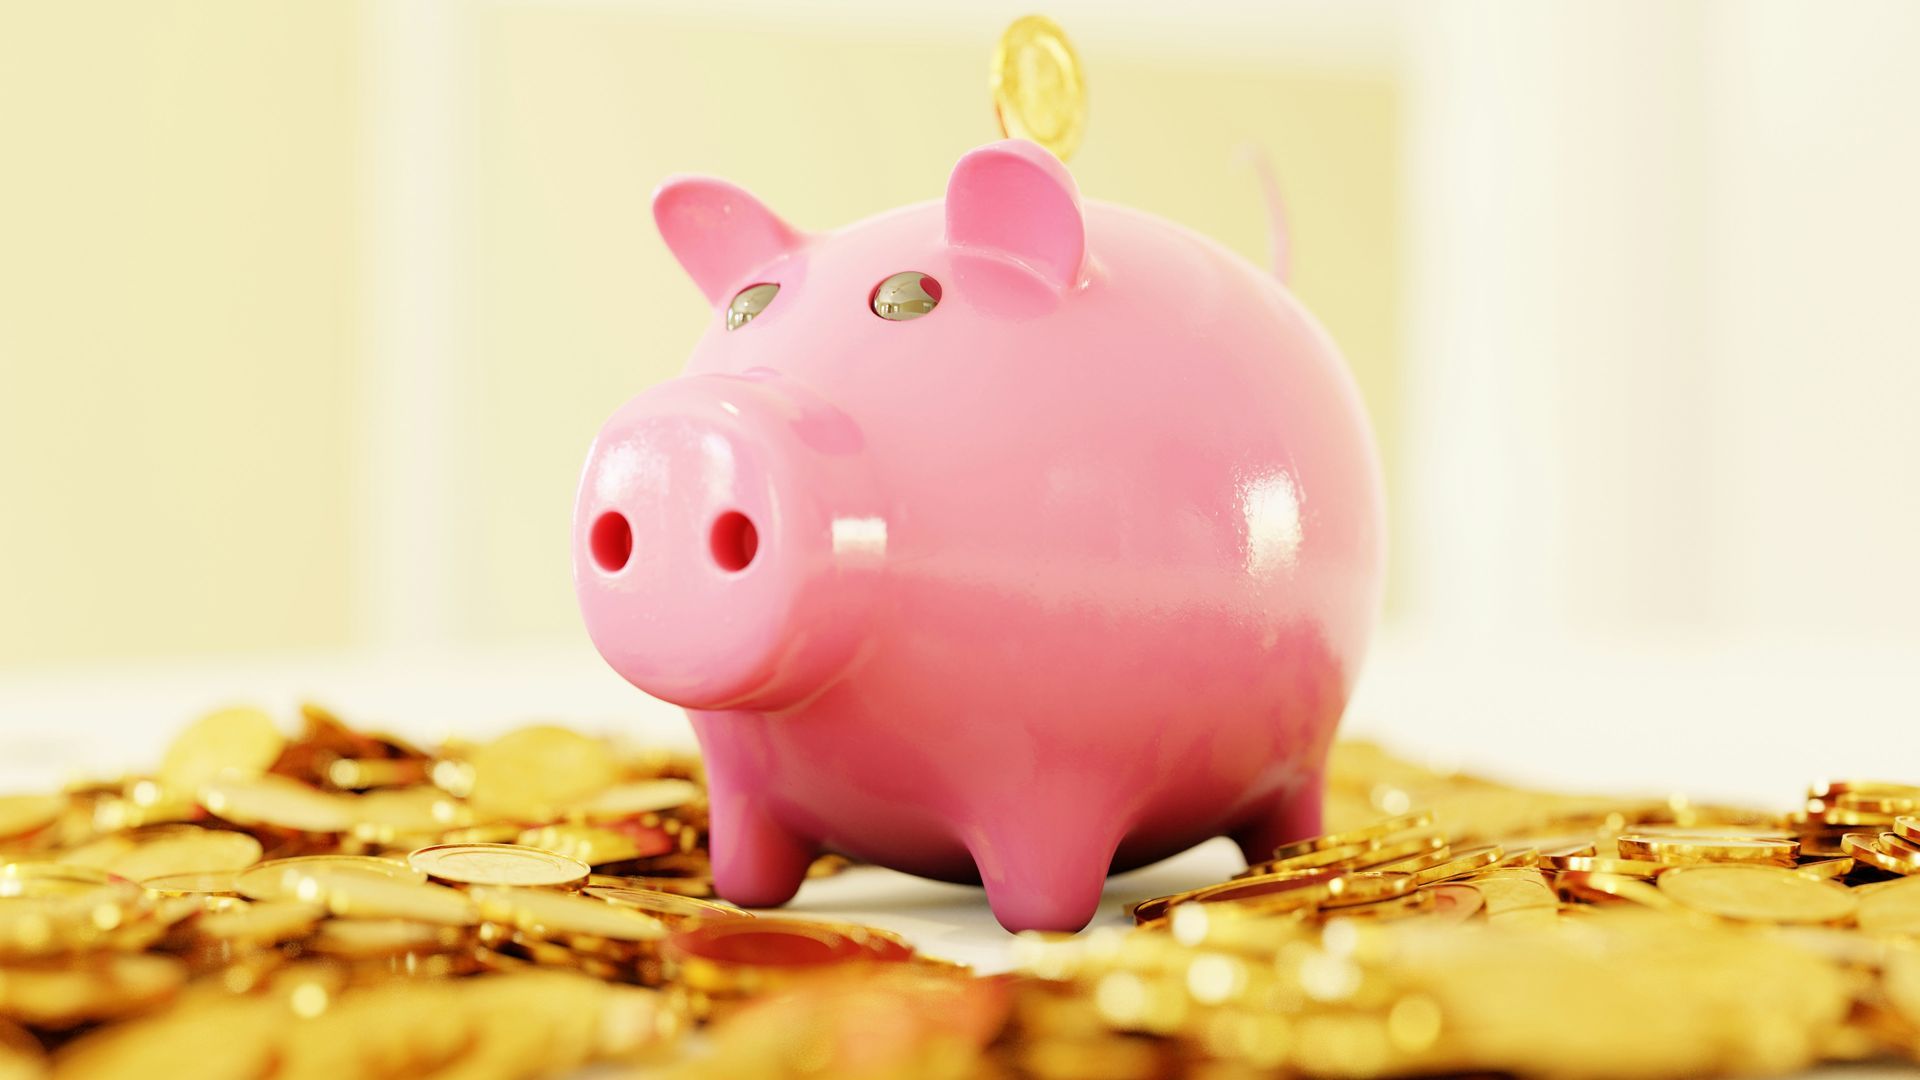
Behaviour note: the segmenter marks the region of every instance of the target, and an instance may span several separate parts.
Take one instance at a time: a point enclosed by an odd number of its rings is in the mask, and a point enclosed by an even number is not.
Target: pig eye
[[[933,278],[920,272],[908,271],[891,275],[877,285],[870,298],[870,305],[875,314],[890,321],[904,321],[918,318],[932,312],[941,299],[942,291],[940,284]]]
[[[761,283],[748,286],[735,295],[729,303],[726,315],[726,326],[728,330],[737,329],[750,321],[767,307],[780,290],[779,284]]]

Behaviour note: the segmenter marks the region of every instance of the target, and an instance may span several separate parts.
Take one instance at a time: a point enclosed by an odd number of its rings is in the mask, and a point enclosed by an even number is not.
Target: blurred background
[[[711,171],[744,184],[802,228],[825,229],[940,192],[957,155],[997,136],[985,85],[992,43],[1025,3],[914,6],[622,0],[0,0],[0,734],[18,748],[106,736],[131,753],[213,700],[306,693],[444,725],[509,711],[619,718],[645,709],[595,657],[576,615],[567,565],[571,501],[584,450],[605,416],[637,390],[675,374],[709,314],[652,230],[648,192],[668,172]],[[1391,487],[1393,573],[1382,636],[1348,727],[1433,754],[1554,781],[1776,791],[1891,751],[1920,764],[1920,581],[1911,552],[1920,529],[1920,124],[1920,7],[1890,0],[1816,9],[1782,0],[1538,4],[1238,0],[1179,5],[1062,0],[1041,7],[1074,37],[1089,78],[1092,122],[1073,169],[1084,193],[1177,219],[1264,263],[1266,218],[1242,145],[1270,154],[1290,205],[1295,289],[1345,348],[1372,412]]]

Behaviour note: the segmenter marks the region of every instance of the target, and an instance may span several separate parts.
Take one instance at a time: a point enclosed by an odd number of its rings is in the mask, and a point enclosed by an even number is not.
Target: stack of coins
[[[704,784],[698,759],[654,750],[632,750],[556,726],[527,727],[486,743],[452,742],[430,750],[391,735],[358,730],[322,708],[304,707],[297,738],[257,708],[220,709],[186,728],[152,774],[75,785],[59,793],[0,796],[0,1080],[55,1074],[76,1076],[539,1075],[585,1063],[669,1054],[683,1028],[716,1012],[715,1005],[780,983],[757,972],[762,965],[812,971],[920,960],[899,939],[797,920],[768,920],[765,932],[713,944],[724,927],[762,922],[712,897]],[[860,942],[800,965],[793,954],[828,939]],[[823,857],[813,872],[834,873],[848,861]]]

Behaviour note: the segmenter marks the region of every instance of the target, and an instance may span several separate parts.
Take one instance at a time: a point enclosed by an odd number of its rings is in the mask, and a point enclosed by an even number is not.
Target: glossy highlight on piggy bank
[[[1324,763],[1376,616],[1384,571],[1383,510],[1378,464],[1356,388],[1331,339],[1275,277],[1211,241],[1147,213],[1082,199],[1065,167],[1035,144],[1011,139],[967,152],[952,171],[945,196],[819,235],[796,231],[744,190],[713,178],[672,178],[654,196],[660,233],[714,310],[683,376],[639,394],[611,416],[591,448],[575,506],[574,579],[589,633],[607,662],[640,689],[687,708],[708,765],[714,882],[721,896],[750,907],[785,903],[823,849],[938,880],[982,883],[996,918],[1008,929],[1078,930],[1094,915],[1106,877],[1226,834],[1253,860],[1319,828]]]

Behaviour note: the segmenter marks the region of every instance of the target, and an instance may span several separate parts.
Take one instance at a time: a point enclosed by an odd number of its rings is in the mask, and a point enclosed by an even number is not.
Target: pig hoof
[[[1027,850],[1017,862],[1007,860],[1007,846],[987,845],[974,853],[991,910],[998,922],[1009,932],[1032,930],[1075,932],[1085,927],[1096,914],[1117,841],[1105,844],[1082,844],[1067,852]]]
[[[1007,896],[1004,891],[997,896],[990,887],[988,901],[996,920],[1009,932],[1017,933],[1025,930],[1075,932],[1085,928],[1097,912],[1103,880],[1090,889],[1077,890],[1076,895],[1064,896],[1030,893]]]
[[[1324,777],[1317,774],[1308,780],[1277,795],[1244,825],[1230,834],[1249,865],[1269,860],[1278,846],[1295,840],[1318,835],[1322,832]]]
[[[717,895],[743,907],[775,907],[785,903],[796,894],[816,853],[816,847],[771,818],[764,808],[743,797],[721,798],[716,795],[710,805],[710,835],[713,881]]]

